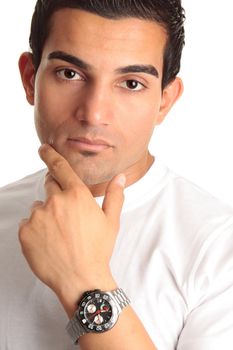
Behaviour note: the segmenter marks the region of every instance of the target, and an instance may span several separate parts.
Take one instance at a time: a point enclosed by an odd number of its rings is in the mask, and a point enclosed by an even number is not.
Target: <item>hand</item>
[[[85,290],[97,288],[115,288],[116,284],[111,274],[109,264],[119,227],[119,220],[123,202],[123,191],[125,180],[124,175],[119,175],[110,182],[107,188],[102,209],[98,205],[89,190],[73,170],[67,161],[49,145],[43,145],[40,150],[40,156],[46,164],[49,170],[45,184],[47,198],[45,202],[34,202],[30,219],[25,219],[20,223],[19,237],[23,253],[35,275],[55,292],[68,312],[71,304],[74,304]]]

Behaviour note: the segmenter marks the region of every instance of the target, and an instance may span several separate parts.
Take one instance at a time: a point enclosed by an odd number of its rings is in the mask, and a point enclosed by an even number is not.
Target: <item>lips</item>
[[[104,145],[109,146],[109,145],[106,141],[99,139],[90,139],[82,137],[77,137],[79,138],[70,138],[69,140],[85,143],[91,145]]]
[[[82,137],[73,138],[70,138],[67,140],[69,145],[72,147],[73,147],[80,151],[89,152],[99,152],[111,147],[111,145],[107,142],[105,140],[99,139],[93,139]]]

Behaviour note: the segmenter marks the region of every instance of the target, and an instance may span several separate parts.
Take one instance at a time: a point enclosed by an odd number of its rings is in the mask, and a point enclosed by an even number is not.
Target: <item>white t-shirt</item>
[[[125,190],[125,201],[121,218],[121,227],[111,261],[112,272],[119,286],[123,288],[132,301],[132,306],[142,321],[158,350],[233,350],[233,210],[221,203],[186,180],[172,172],[156,160],[151,168],[143,178]],[[0,191],[0,350],[65,350],[78,349],[73,346],[65,331],[68,319],[54,293],[34,276],[23,257],[18,239],[18,224],[21,219],[29,216],[31,203],[36,200],[44,200],[44,191],[43,187],[45,171],[41,171],[16,183],[7,186]],[[101,203],[102,197],[96,200]]]

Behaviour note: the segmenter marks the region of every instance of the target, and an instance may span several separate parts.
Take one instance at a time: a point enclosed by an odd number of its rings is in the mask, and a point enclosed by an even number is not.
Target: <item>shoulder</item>
[[[233,270],[233,209],[231,207],[190,181],[167,168],[166,177],[163,188],[153,200],[152,220],[154,221],[155,231],[159,226],[159,232],[165,253],[170,261],[171,269],[178,269],[176,275],[182,274],[182,283],[188,279],[196,280],[197,277],[209,275],[205,282],[216,278],[220,272],[225,274]]]
[[[233,208],[223,202],[187,179],[170,171],[170,180],[165,190],[167,199],[167,209],[168,213],[167,218],[171,218],[174,223],[174,229],[181,234],[176,238],[180,239],[180,243],[184,242],[188,252],[193,253],[196,257],[211,251],[214,245],[221,246],[220,242],[225,243],[227,249],[227,246],[231,245],[233,250]]]
[[[232,273],[233,269],[233,209],[231,207],[190,181],[181,176],[170,171],[170,180],[166,190],[169,194],[170,203],[168,205],[174,226],[175,235],[173,250],[177,243],[179,253],[182,251],[185,258],[182,262],[185,283],[188,291],[193,293],[193,288],[199,289],[199,296],[204,298],[209,288],[210,291],[221,283],[222,288],[226,288],[233,283],[233,277]],[[174,234],[170,233],[170,237]]]
[[[26,208],[31,204],[33,200],[40,200],[43,195],[43,189],[44,177],[47,170],[41,170],[24,178],[0,188],[0,212],[1,218],[4,214],[9,215],[10,212],[15,212],[16,208],[19,212],[20,209]]]
[[[220,217],[223,219],[229,217],[233,217],[233,208],[219,199],[214,196],[196,184],[168,169],[169,176],[169,180],[165,189],[169,194],[171,201],[171,205],[173,205],[180,214],[187,215],[188,218],[198,222],[199,221],[205,222],[214,218]]]
[[[0,187],[0,193],[1,195],[5,193],[6,193],[20,189],[23,186],[29,186],[36,182],[44,176],[46,171],[47,170],[43,169],[32,174],[30,174],[16,181],[6,185],[2,187]]]

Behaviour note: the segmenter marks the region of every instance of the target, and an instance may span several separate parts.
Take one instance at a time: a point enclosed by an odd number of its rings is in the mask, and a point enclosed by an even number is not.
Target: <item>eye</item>
[[[120,84],[120,86],[129,90],[135,91],[139,91],[147,87],[144,86],[144,85],[136,80],[128,80],[124,81],[124,82]]]
[[[61,69],[56,72],[56,73],[58,77],[64,80],[76,81],[77,80],[83,80],[83,79],[79,73],[74,70],[70,69]]]

